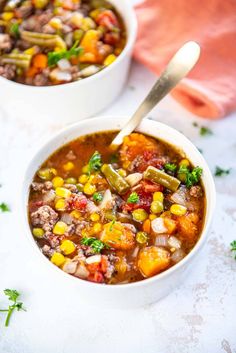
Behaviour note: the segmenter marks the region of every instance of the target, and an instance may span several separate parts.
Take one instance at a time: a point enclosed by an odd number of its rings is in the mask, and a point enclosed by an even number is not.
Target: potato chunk
[[[128,250],[132,249],[135,245],[135,235],[131,230],[124,226],[119,222],[115,222],[114,224],[111,222],[104,226],[104,230],[101,237],[101,240],[113,248],[120,250]]]
[[[138,267],[143,276],[147,277],[151,277],[159,273],[164,270],[169,266],[170,262],[170,255],[168,251],[156,246],[149,246],[151,247],[146,247],[141,250],[138,257]]]

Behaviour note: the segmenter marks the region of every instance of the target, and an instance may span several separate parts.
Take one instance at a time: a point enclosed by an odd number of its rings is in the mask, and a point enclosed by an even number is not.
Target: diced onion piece
[[[65,70],[69,70],[71,66],[70,62],[66,59],[63,59],[59,60],[57,64],[60,69],[64,71]]]
[[[108,189],[107,189],[104,194],[102,201],[99,206],[99,207],[101,210],[106,209],[111,209],[112,207],[112,200],[113,202],[111,191]]]
[[[43,200],[45,203],[52,202],[55,198],[55,194],[54,190],[51,190],[47,192],[43,195]]]
[[[62,214],[62,215],[60,220],[65,223],[69,225],[72,224],[73,220],[73,215],[72,217],[69,213],[66,213]]]
[[[185,254],[183,250],[181,249],[177,249],[171,256],[171,260],[175,263],[177,263],[182,260],[185,256]]]
[[[61,81],[68,82],[72,80],[72,76],[71,73],[70,73],[66,71],[60,71],[59,69],[55,69],[51,71],[50,75],[50,79],[58,81]]]
[[[175,236],[171,236],[168,240],[168,244],[171,248],[180,249],[181,247],[181,241],[177,238]]]
[[[130,185],[132,187],[138,184],[142,179],[142,174],[140,173],[134,173],[129,175],[125,178],[126,180]]]
[[[97,254],[99,255],[94,255],[89,257],[86,259],[86,263],[89,264],[97,263],[101,262],[101,254]]]
[[[86,279],[89,275],[89,271],[88,271],[83,263],[79,263],[77,267],[76,272],[74,274],[75,276],[80,278],[82,279]]]
[[[63,269],[63,271],[70,274],[74,274],[76,271],[77,265],[78,263],[74,261],[67,260],[62,269]]]
[[[84,77],[88,77],[97,73],[100,69],[100,67],[93,65],[91,65],[87,67],[80,71],[80,76]]]
[[[179,189],[170,196],[170,200],[175,203],[187,207],[187,200],[189,192],[187,188],[185,186],[181,186]]]
[[[161,236],[157,236],[155,240],[155,245],[157,246],[168,247],[168,236],[166,235],[159,235]]]
[[[168,230],[165,225],[164,223],[164,219],[160,217],[159,217],[152,220],[151,225],[153,232],[157,234],[164,234],[168,232]]]

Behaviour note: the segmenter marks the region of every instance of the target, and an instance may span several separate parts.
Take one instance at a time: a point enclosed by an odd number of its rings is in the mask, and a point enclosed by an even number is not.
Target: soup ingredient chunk
[[[159,273],[164,270],[169,266],[170,262],[170,254],[168,251],[156,246],[149,246],[151,247],[146,247],[140,251],[139,255],[138,256],[138,266],[142,274],[146,277],[150,277]]]

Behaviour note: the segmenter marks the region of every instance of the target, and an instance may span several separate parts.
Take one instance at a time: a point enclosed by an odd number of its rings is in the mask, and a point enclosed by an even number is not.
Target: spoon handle
[[[156,105],[159,101],[163,98],[178,84],[181,79],[185,77],[194,66],[199,58],[200,52],[200,47],[196,42],[190,41],[183,45],[175,54],[169,62],[167,66],[158,79],[147,96],[138,108],[137,110],[131,118],[112,142],[110,147],[115,150],[123,142],[123,138],[128,135],[138,126],[141,121]]]

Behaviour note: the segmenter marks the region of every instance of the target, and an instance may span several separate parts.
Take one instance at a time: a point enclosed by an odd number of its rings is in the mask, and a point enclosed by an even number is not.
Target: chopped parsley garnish
[[[6,312],[7,314],[6,320],[5,321],[5,325],[6,327],[9,326],[9,323],[11,316],[15,309],[18,311],[22,310],[26,311],[23,307],[23,303],[18,301],[18,299],[20,295],[20,293],[15,290],[7,289],[6,290],[5,288],[4,293],[8,298],[9,301],[13,302],[12,304],[8,306],[8,309],[0,309],[0,312]]]
[[[127,200],[128,203],[134,203],[132,204],[138,203],[139,199],[139,197],[137,193],[136,192],[132,192],[129,196]]]
[[[196,167],[191,171],[190,172],[189,168],[183,165],[179,167],[178,174],[185,175],[185,183],[188,188],[189,188],[194,185],[198,183],[202,174],[202,168],[198,167]]]
[[[61,59],[65,59],[69,60],[72,56],[78,56],[82,54],[83,50],[81,47],[77,47],[78,43],[78,41],[76,41],[72,47],[68,50],[64,50],[51,52],[48,53],[48,66],[55,66]]]
[[[102,201],[103,197],[101,193],[97,192],[96,191],[93,195],[93,200],[97,202],[98,202]]]
[[[194,122],[193,125],[195,127],[199,127],[199,133],[201,136],[212,135],[213,133],[211,129],[205,126],[201,126],[200,128],[197,122]]]
[[[101,167],[102,166],[101,155],[96,151],[92,156],[89,161],[88,166],[88,174],[90,175],[92,171],[98,171]]]
[[[236,240],[234,240],[230,243],[231,249],[230,248],[231,252],[235,253],[234,254],[235,261],[236,259]]]
[[[230,173],[230,169],[222,169],[221,167],[217,166],[216,166],[214,175],[217,176],[221,177],[220,176],[228,175]]]
[[[102,250],[108,248],[108,245],[106,244],[94,237],[85,237],[81,240],[81,244],[86,246],[90,246],[95,253],[100,253],[101,251]]]
[[[17,38],[17,40],[20,36],[19,25],[18,23],[12,23],[9,30],[10,34]]]
[[[4,202],[0,204],[0,210],[3,212],[10,212],[10,210],[9,206],[5,203]]]
[[[166,171],[175,172],[177,168],[177,165],[173,163],[166,163],[164,166],[164,167]]]

